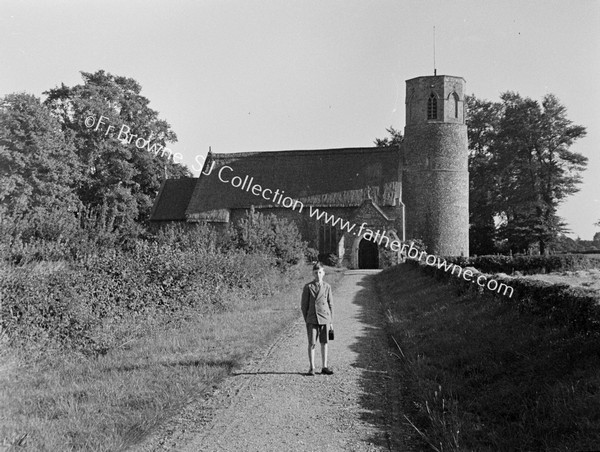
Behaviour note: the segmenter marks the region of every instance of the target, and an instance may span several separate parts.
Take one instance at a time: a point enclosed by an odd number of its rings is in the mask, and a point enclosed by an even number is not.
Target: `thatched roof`
[[[197,178],[181,178],[177,179],[169,179],[162,182],[157,198],[156,197],[150,217],[150,221],[173,221],[186,219],[185,213],[198,180]]]
[[[356,207],[370,197],[378,206],[394,206],[396,199],[401,198],[401,182],[399,168],[399,153],[396,147],[376,148],[353,148],[318,150],[209,154],[205,164],[204,172],[213,168],[209,175],[201,174],[186,212],[188,219],[205,219],[215,221],[225,221],[225,210],[234,208],[263,207],[282,207],[277,203],[236,187],[219,179],[219,170],[225,166],[231,167],[222,170],[223,179],[231,180],[234,176],[253,178],[252,185],[259,184],[262,188],[286,193],[282,194],[307,205],[323,207]]]

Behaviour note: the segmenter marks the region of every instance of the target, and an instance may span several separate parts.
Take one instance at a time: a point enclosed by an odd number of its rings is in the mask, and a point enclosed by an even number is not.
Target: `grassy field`
[[[46,349],[17,354],[0,343],[0,438],[7,449],[12,444],[11,450],[54,451],[88,450],[101,451],[117,451],[139,442],[158,425],[190,401],[201,396],[242,364],[253,353],[264,351],[270,339],[300,316],[299,303],[302,284],[311,280],[310,267],[303,265],[272,284],[276,285],[276,295],[259,301],[235,300],[228,311],[202,316],[190,311],[177,319],[157,318],[152,327],[138,339],[125,343],[102,356],[87,358],[81,354]],[[327,279],[334,284],[343,276],[331,268]]]
[[[581,287],[594,290],[600,295],[600,269],[591,269],[587,270],[583,270],[559,272],[544,274],[526,275],[522,277],[536,279],[552,283],[568,284],[577,287]]]
[[[486,451],[509,450],[545,450],[552,451],[597,450],[600,443],[600,343],[598,336],[570,335],[565,329],[547,326],[538,318],[520,313],[506,300],[483,301],[471,295],[455,296],[450,287],[441,284],[405,264],[383,271],[376,279],[379,293],[388,317],[387,328],[393,339],[389,342],[397,354],[405,395],[407,419],[434,451],[467,450]]]

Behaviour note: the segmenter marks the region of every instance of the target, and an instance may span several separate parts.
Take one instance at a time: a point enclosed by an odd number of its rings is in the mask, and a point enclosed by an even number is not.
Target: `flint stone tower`
[[[435,75],[414,78],[406,81],[406,124],[401,152],[402,158],[402,182],[403,200],[406,207],[406,238],[423,238],[429,254],[463,256],[469,256],[468,163],[468,151],[467,128],[465,121],[465,81],[462,77]]]

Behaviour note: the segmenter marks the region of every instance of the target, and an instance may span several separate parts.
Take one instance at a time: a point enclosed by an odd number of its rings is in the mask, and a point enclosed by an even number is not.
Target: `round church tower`
[[[464,92],[465,80],[461,77],[435,75],[414,78],[406,81],[406,123],[402,148],[403,176],[402,180],[403,200],[406,207],[406,238],[421,238],[426,243],[428,254],[462,256],[469,256],[468,163],[468,147]]]

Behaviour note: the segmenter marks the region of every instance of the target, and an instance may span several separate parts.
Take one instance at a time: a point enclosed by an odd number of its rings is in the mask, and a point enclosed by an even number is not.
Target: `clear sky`
[[[538,100],[546,93],[554,93],[567,107],[570,120],[587,127],[588,135],[572,148],[590,159],[580,192],[564,203],[558,213],[566,219],[575,238],[590,239],[600,228],[592,226],[600,217],[600,0],[521,1],[449,0],[441,1],[413,0],[323,0],[75,1],[26,1],[0,0],[0,95],[24,91],[43,97],[41,92],[64,83],[69,86],[82,83],[79,71],[93,72],[102,69],[113,74],[135,78],[142,86],[142,93],[178,135],[179,142],[170,147],[184,156],[184,162],[192,169],[197,155],[205,155],[210,145],[214,152],[333,148],[371,146],[375,138],[386,136],[385,127],[404,128],[405,79],[433,73],[433,26],[436,30],[436,64],[438,73],[465,77],[469,94],[497,101],[501,92],[511,90]]]

